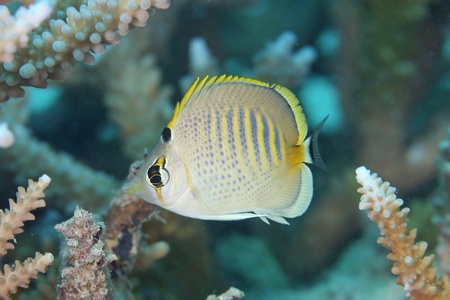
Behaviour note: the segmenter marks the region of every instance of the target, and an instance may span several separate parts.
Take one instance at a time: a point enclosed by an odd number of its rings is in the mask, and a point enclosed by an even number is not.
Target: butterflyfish
[[[268,224],[268,219],[284,224],[290,224],[284,219],[300,216],[308,209],[313,193],[313,176],[307,164],[314,164],[325,168],[317,147],[318,133],[326,118],[319,124],[317,132],[307,138],[307,122],[299,101],[291,91],[284,87],[276,84],[272,85],[252,79],[222,75],[195,81],[182,99],[175,107],[172,119],[163,130],[159,140],[151,152],[147,156],[133,178],[123,185],[125,192],[142,198],[151,203],[178,214],[193,218],[211,220],[237,220],[258,217]]]

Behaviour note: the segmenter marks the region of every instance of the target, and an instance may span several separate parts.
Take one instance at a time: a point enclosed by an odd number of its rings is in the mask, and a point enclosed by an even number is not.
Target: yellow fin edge
[[[287,101],[293,112],[297,126],[298,132],[299,137],[296,145],[298,146],[302,144],[307,134],[308,128],[306,118],[299,100],[292,91],[285,87],[274,83],[271,87],[283,96],[283,98]]]

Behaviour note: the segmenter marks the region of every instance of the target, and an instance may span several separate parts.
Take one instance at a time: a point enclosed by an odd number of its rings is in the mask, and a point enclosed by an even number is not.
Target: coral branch
[[[17,287],[28,288],[29,283],[31,278],[38,278],[38,272],[45,273],[49,265],[53,262],[54,258],[51,253],[45,253],[44,255],[38,252],[35,253],[35,258],[29,258],[22,263],[16,259],[14,268],[8,265],[4,265],[4,272],[0,272],[0,297],[3,299],[10,299],[9,296],[12,293],[17,293]]]
[[[0,5],[0,62],[11,62],[13,59],[13,55],[17,50],[18,48],[22,48],[26,46],[29,40],[29,32],[39,26],[41,22],[49,16],[51,12],[51,7],[49,3],[45,1],[42,1],[35,4],[31,4],[29,8],[24,7],[20,7],[13,17],[6,6]]]
[[[59,299],[104,299],[107,295],[111,296],[111,291],[108,285],[109,271],[106,270],[109,264],[116,259],[115,255],[103,251],[104,244],[102,239],[105,229],[104,225],[100,222],[96,222],[90,213],[82,209],[77,207],[72,218],[65,222],[56,225],[55,229],[62,233],[66,238],[69,251],[65,253],[64,258],[66,265],[62,270],[61,275],[61,280],[57,287]]]
[[[415,242],[417,231],[416,229],[410,230],[407,227],[407,216],[410,210],[405,207],[400,210],[403,200],[396,197],[395,193],[396,189],[390,186],[389,182],[384,182],[378,177],[376,173],[371,174],[369,170],[364,167],[359,167],[356,171],[356,176],[357,182],[363,186],[357,190],[363,195],[359,205],[360,210],[369,210],[368,215],[370,219],[378,224],[381,236],[377,241],[392,252],[386,257],[395,262],[391,272],[399,277],[395,280],[399,285],[403,286],[406,292],[406,296],[411,299],[448,299],[450,296],[450,279],[445,275],[440,279],[436,279],[436,270],[432,265],[435,255],[423,256],[427,247],[427,243],[422,241]]]
[[[29,185],[26,191],[23,187],[18,187],[17,198],[17,202],[15,202],[11,199],[9,200],[10,210],[0,210],[0,257],[5,255],[8,249],[14,249],[14,245],[9,241],[13,239],[15,235],[23,232],[22,228],[24,224],[23,222],[30,220],[34,220],[35,218],[31,211],[41,207],[45,207],[45,201],[42,199],[45,195],[43,191],[50,183],[51,179],[47,175],[43,175],[39,179],[37,183],[29,179]]]
[[[18,234],[23,232],[23,226],[25,221],[36,219],[31,211],[41,207],[45,207],[44,192],[45,188],[50,184],[51,179],[46,175],[42,175],[37,182],[30,180],[28,188],[19,187],[17,194],[17,203],[11,199],[9,200],[10,210],[0,210],[0,257],[4,256],[8,250],[14,249],[14,245],[10,241]],[[49,265],[53,262],[54,258],[51,253],[47,253],[43,254],[36,252],[35,258],[29,258],[22,263],[16,259],[14,266],[4,265],[4,272],[0,272],[0,299],[10,299],[10,293],[16,293],[18,287],[27,288],[31,278],[38,278],[38,272],[44,273]]]
[[[96,0],[58,1],[52,0],[53,12],[49,21],[44,22],[27,36],[26,47],[17,50],[13,58],[7,57],[8,62],[0,66],[0,101],[6,100],[10,97],[19,97],[25,95],[22,86],[32,86],[46,88],[48,79],[62,80],[70,76],[73,63],[81,61],[88,63],[94,63],[94,54],[103,54],[106,45],[113,45],[119,43],[119,35],[126,35],[131,25],[144,27],[149,17],[148,10],[152,7],[163,9],[167,8],[170,4],[169,0],[114,0],[110,1]],[[8,34],[21,34],[14,32],[14,28],[8,29]],[[3,14],[7,14],[5,6],[1,6]]]

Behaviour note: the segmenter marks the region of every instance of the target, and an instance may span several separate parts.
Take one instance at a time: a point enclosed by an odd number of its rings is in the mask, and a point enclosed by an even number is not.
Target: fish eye
[[[156,185],[161,184],[161,180],[162,180],[160,175],[158,174],[153,174],[155,175],[151,175],[153,176],[149,178],[150,183],[153,183],[151,184]]]
[[[165,128],[164,129],[161,135],[161,137],[163,142],[167,143],[171,140],[172,134],[171,129],[167,127]]]
[[[149,184],[155,188],[160,188],[166,185],[170,179],[170,175],[167,169],[161,166],[153,166],[148,169],[147,174],[147,180]]]

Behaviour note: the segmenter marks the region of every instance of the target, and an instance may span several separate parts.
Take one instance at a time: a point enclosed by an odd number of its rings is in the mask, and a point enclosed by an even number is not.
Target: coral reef
[[[381,236],[377,241],[392,252],[386,257],[395,262],[391,272],[398,276],[396,282],[404,287],[407,297],[411,299],[423,300],[428,299],[448,299],[450,296],[450,280],[445,274],[439,279],[436,278],[437,271],[432,265],[434,259],[434,255],[424,256],[427,247],[427,243],[423,241],[416,242],[415,240],[417,233],[416,229],[409,230],[408,225],[406,221],[409,209],[405,207],[400,210],[403,200],[396,197],[395,193],[396,189],[389,184],[378,177],[376,173],[372,173],[364,167],[359,167],[356,171],[357,182],[363,186],[357,190],[363,195],[359,205],[360,210],[368,210],[370,219],[378,224]]]
[[[402,287],[395,284],[382,248],[373,242],[378,234],[355,204],[354,165],[362,164],[375,168],[398,187],[417,217],[409,213],[420,233],[418,239],[429,241],[428,250],[436,253],[438,270],[449,273],[450,222],[448,204],[450,145],[441,144],[437,179],[435,157],[450,115],[450,60],[449,7],[445,1],[417,0],[340,0],[332,2],[309,0],[248,0],[242,1],[176,0],[167,9],[168,0],[45,0],[1,1],[0,18],[0,52],[13,61],[0,63],[0,146],[0,168],[0,194],[8,193],[26,179],[48,174],[52,179],[52,188],[45,191],[47,206],[16,240],[20,247],[2,257],[3,265],[21,261],[36,251],[58,253],[59,237],[53,226],[71,217],[77,205],[97,215],[104,222],[103,239],[94,252],[112,253],[118,258],[99,270],[117,299],[205,299],[207,294],[223,292],[232,285],[245,290],[245,299],[328,299],[332,300],[405,299]],[[311,129],[326,115],[331,114],[318,142],[329,172],[314,169],[314,199],[305,215],[292,221],[291,226],[264,225],[251,220],[231,223],[198,221],[177,216],[119,191],[129,165],[154,144],[171,115],[174,102],[180,99],[194,78],[221,73],[247,76],[288,86],[299,96]],[[56,257],[52,268],[18,295],[20,299],[55,299],[60,257]],[[14,41],[3,47],[3,31],[15,31],[21,15],[46,5],[51,7],[50,16],[34,29],[27,25],[28,35],[14,35]],[[406,229],[398,235],[388,237],[418,248],[411,253],[412,269],[431,260],[419,255],[425,246],[412,240],[415,235]],[[396,260],[399,278],[411,278],[398,270],[406,267],[404,258],[391,254]],[[431,279],[431,265],[416,280]],[[213,299],[239,297],[232,290]],[[405,211],[400,208],[395,221],[404,223]],[[37,11],[36,17],[44,17],[46,9]],[[414,287],[416,282],[403,281],[404,286]],[[5,99],[23,94],[25,99]],[[60,279],[60,287],[68,280]],[[85,280],[79,277],[73,283]]]
[[[51,179],[46,175],[42,175],[36,183],[30,179],[26,190],[22,187],[18,187],[17,197],[17,201],[9,199],[9,210],[0,210],[0,257],[4,256],[8,250],[16,248],[10,241],[15,240],[15,236],[23,232],[24,221],[34,220],[35,216],[30,212],[41,207],[45,207],[44,191],[50,183]],[[45,273],[48,266],[52,264],[54,258],[51,253],[42,254],[37,251],[34,258],[29,258],[23,262],[16,260],[13,267],[5,265],[0,273],[0,297],[3,299],[10,299],[10,295],[17,292],[18,287],[28,288],[31,278],[38,278],[38,272]]]

